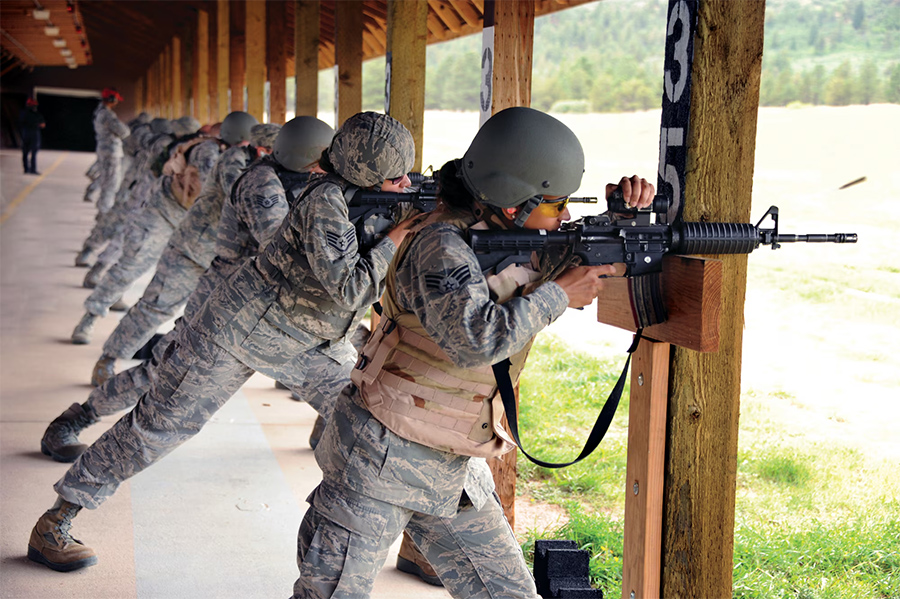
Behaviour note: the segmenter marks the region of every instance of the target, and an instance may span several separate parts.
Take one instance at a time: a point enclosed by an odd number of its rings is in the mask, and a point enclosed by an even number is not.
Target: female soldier
[[[313,493],[298,535],[299,578],[294,586],[294,599],[367,596],[391,544],[405,527],[453,597],[477,598],[490,597],[537,598],[536,590],[519,547],[493,491],[491,476],[484,459],[515,449],[499,423],[503,413],[490,365],[510,357],[515,381],[535,335],[569,308],[591,304],[613,266],[567,267],[563,258],[537,257],[529,268],[515,267],[485,279],[465,238],[470,227],[556,229],[568,216],[565,198],[580,186],[584,165],[583,151],[573,132],[555,118],[522,106],[496,113],[479,131],[462,160],[448,162],[439,173],[443,206],[418,220],[398,250],[387,277],[382,325],[371,336],[351,377],[354,383],[342,392],[315,454],[324,478]],[[649,205],[655,190],[642,178],[620,181],[627,202],[642,207]]]

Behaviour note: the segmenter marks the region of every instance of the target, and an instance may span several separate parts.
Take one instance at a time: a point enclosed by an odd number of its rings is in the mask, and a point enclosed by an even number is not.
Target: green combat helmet
[[[196,118],[189,116],[183,116],[176,120],[171,121],[174,134],[178,137],[182,137],[196,133],[200,129],[201,125]]]
[[[584,154],[581,144],[573,132],[560,121],[542,112],[526,107],[512,107],[499,112],[486,121],[474,138],[462,159],[461,172],[464,185],[480,202],[499,208],[511,208],[525,204],[515,223],[520,228],[532,211],[542,200],[542,196],[566,196],[576,191],[580,186],[584,169]]]
[[[322,151],[330,145],[335,132],[331,127],[317,118],[309,116],[299,116],[285,123],[272,145],[274,158],[282,166],[294,172],[304,172],[321,157]]]
[[[257,124],[252,127],[250,131],[250,141],[252,145],[256,147],[271,148],[273,145],[282,127],[280,124]]]
[[[150,123],[150,128],[153,133],[157,135],[161,134],[165,134],[169,135],[173,134],[172,121],[164,118],[153,118]]]
[[[241,111],[233,111],[227,115],[221,124],[219,135],[220,139],[230,146],[232,146],[251,139],[250,131],[252,127],[258,124],[258,120],[253,116],[248,113]]]
[[[335,172],[349,182],[362,188],[367,188],[381,183],[386,179],[401,177],[410,171],[415,162],[415,145],[411,134],[401,123],[388,115],[372,112],[363,112],[350,117],[339,129],[325,154],[333,167]]]

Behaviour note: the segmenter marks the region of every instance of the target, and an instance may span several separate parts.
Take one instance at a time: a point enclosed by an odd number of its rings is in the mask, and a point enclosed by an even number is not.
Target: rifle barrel
[[[838,233],[836,234],[778,234],[776,237],[776,243],[790,243],[797,242],[820,243],[856,243],[858,239],[857,233]]]

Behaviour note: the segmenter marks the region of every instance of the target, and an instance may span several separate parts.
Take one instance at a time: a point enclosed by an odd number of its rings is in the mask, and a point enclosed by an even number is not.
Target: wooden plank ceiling
[[[128,78],[139,78],[158,57],[172,36],[179,34],[189,38],[193,29],[198,8],[210,12],[210,24],[215,24],[216,2],[209,0],[150,1],[146,0],[3,0],[0,6],[4,71],[13,68],[12,64],[24,68],[66,65],[65,58],[53,44],[53,39],[64,39],[78,66],[91,64],[111,74]],[[428,44],[481,32],[485,0],[427,0],[429,6],[428,23]],[[387,0],[363,0],[364,17],[363,52],[365,60],[385,55]],[[331,67],[334,63],[335,0],[321,0],[319,69]],[[535,15],[539,16],[595,0],[535,0]],[[33,11],[36,7],[49,10],[51,23],[61,29],[58,36],[47,36],[43,30],[47,22],[34,20]],[[281,6],[286,14],[288,44],[293,42],[294,2],[288,1]],[[286,69],[289,76],[293,73],[293,62],[290,58]],[[282,0],[268,0],[270,4]]]

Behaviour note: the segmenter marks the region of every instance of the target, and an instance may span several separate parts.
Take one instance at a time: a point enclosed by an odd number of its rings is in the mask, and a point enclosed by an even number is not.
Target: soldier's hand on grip
[[[581,308],[592,303],[604,285],[604,277],[610,276],[615,273],[615,267],[611,265],[600,265],[598,266],[577,266],[568,269],[559,277],[555,281],[566,293],[569,299],[568,308]]]

